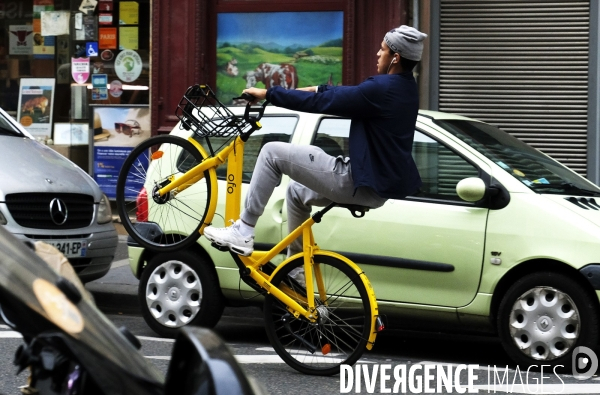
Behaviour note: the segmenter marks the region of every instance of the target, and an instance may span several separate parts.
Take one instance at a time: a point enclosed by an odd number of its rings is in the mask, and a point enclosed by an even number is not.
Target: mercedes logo
[[[51,200],[49,208],[51,220],[57,225],[63,225],[66,221],[68,216],[68,212],[65,202],[57,198]]]

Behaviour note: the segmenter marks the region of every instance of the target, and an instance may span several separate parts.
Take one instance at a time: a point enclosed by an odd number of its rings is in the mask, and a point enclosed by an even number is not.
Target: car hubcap
[[[195,318],[200,309],[200,304],[202,300],[202,287],[197,273],[190,267],[184,263],[179,261],[167,261],[158,266],[150,275],[146,289],[146,303],[153,317],[161,324],[168,327],[177,328],[186,325]]]
[[[580,329],[580,316],[575,304],[568,295],[552,287],[536,287],[526,292],[517,299],[513,305],[509,320],[510,334],[518,348],[526,355],[537,360],[551,360],[563,356],[573,347],[579,337]]]

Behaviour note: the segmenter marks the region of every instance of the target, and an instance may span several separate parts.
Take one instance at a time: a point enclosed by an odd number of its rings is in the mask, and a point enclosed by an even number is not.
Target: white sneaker
[[[233,252],[239,255],[248,256],[253,252],[254,239],[254,235],[244,236],[239,232],[239,223],[235,222],[234,224],[225,228],[217,228],[209,226],[204,229],[204,236],[210,241],[220,246],[229,248]]]

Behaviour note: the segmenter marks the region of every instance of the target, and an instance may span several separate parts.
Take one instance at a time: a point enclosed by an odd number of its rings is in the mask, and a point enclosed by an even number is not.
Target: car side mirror
[[[249,380],[229,349],[216,333],[208,329],[196,327],[186,326],[180,330],[174,346],[166,377],[165,388],[165,394],[196,395],[194,394],[223,395],[237,394],[244,395],[255,395],[265,393],[255,383]]]
[[[460,181],[456,186],[456,190],[459,197],[463,200],[470,202],[476,202],[484,198],[486,193],[487,187],[485,183],[481,178],[475,177],[467,178]]]
[[[480,178],[476,177],[462,179],[457,185],[456,189],[458,196],[463,200],[469,202],[477,202],[486,199],[484,206],[492,210],[497,210],[505,208],[510,203],[510,194],[502,184],[498,183],[493,183],[487,187],[486,183]]]

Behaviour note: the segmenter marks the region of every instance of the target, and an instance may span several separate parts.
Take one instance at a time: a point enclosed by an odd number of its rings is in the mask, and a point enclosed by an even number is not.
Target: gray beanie
[[[428,36],[412,27],[404,25],[391,30],[385,35],[384,39],[389,48],[394,52],[399,54],[403,58],[415,61],[420,61],[421,59],[423,48],[423,40]]]

